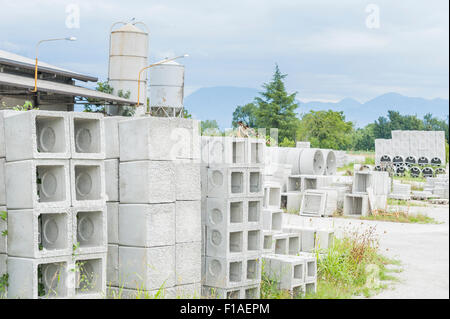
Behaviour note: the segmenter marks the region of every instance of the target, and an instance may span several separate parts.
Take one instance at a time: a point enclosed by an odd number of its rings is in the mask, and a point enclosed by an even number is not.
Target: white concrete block
[[[289,233],[287,237],[288,239],[288,255],[292,255],[295,256],[299,254],[301,250],[301,234],[295,233]]]
[[[199,201],[176,201],[175,209],[176,213],[175,222],[176,220],[176,243],[201,242],[201,202]],[[168,225],[164,225],[167,227]]]
[[[119,246],[117,245],[113,245],[109,244],[108,247],[107,255],[106,274],[106,282],[107,287],[113,286],[114,287],[120,287],[119,274]]]
[[[150,290],[154,290],[162,288],[169,288],[175,286],[175,246],[166,246],[151,248],[142,248],[119,246],[119,277],[124,288]]]
[[[276,209],[280,209],[281,205],[281,186],[279,185],[273,184],[267,185],[267,183],[264,187],[264,206],[265,208]]]
[[[275,233],[272,231],[263,230],[263,253],[267,254],[268,253],[274,253],[275,249],[275,242],[273,237]]]
[[[5,126],[4,121],[5,113],[9,113],[12,111],[6,110],[0,110],[0,158],[2,158],[6,157],[5,142]]]
[[[104,161],[105,177],[106,196],[106,200],[112,202],[119,201],[119,159],[109,159]]]
[[[264,139],[247,138],[247,148],[248,156],[247,154],[248,163],[254,165],[264,165],[265,163],[265,157],[266,143],[265,139]]]
[[[2,205],[6,205],[6,194],[5,175],[5,160],[4,158],[0,158],[0,206]]]
[[[111,244],[118,244],[119,242],[119,203],[117,202],[107,202],[106,204],[107,216],[107,223],[108,243]]]
[[[65,160],[28,160],[22,161],[6,163],[6,174],[7,204],[8,208],[13,209],[42,208],[51,207],[70,207],[69,161]]]
[[[34,110],[23,112],[15,112],[16,114],[8,116],[4,118],[5,128],[5,137],[6,157],[8,161],[15,161],[33,159],[65,159],[70,158],[69,119],[69,113],[63,112]]]
[[[214,197],[218,198],[239,197],[246,196],[247,192],[249,179],[248,174],[248,170],[244,168],[217,167],[208,169],[207,188],[207,196],[211,198]]]
[[[272,210],[264,209],[263,212],[263,229],[266,230],[279,231],[282,229],[282,225],[283,213],[281,210]]]
[[[172,132],[170,137],[172,141],[174,141],[174,155],[176,159],[193,160],[199,163],[200,159],[200,121],[192,119],[178,118],[171,118],[170,123],[172,128]]]
[[[103,118],[103,114],[99,113],[77,112],[70,112],[69,120],[70,124],[71,154],[71,158],[76,159],[105,159],[105,134]]]
[[[8,225],[8,255],[16,257],[39,258],[62,256],[67,256],[72,254],[72,215],[70,209],[66,209],[26,210],[9,210],[7,219]]]
[[[119,245],[142,247],[148,248],[153,247],[175,245],[175,203],[168,203],[166,204],[119,204]]]
[[[206,273],[204,285],[208,286],[220,288],[235,288],[240,287],[244,285],[246,281],[246,260],[241,257],[230,258],[210,257],[206,257]]]
[[[105,174],[104,161],[98,160],[70,160],[71,180],[71,188],[72,206],[85,206],[89,205],[96,206],[101,206],[105,205],[106,198],[105,185]]]
[[[200,299],[201,297],[201,287],[202,287],[201,283],[194,283],[192,284],[180,285],[175,287],[176,294],[176,298],[189,299]]]
[[[130,162],[120,163],[120,167],[119,171],[120,177],[120,197],[121,203],[166,203],[175,201],[175,171],[173,162],[165,161],[139,161],[137,162]]]
[[[209,256],[224,257],[235,256],[239,256],[243,255],[246,251],[246,244],[247,234],[245,229],[238,230],[232,231],[224,231],[223,229],[217,228],[207,227],[206,234],[207,241],[206,244],[206,255]]]
[[[0,206],[0,253],[2,254],[6,254],[7,252],[7,217],[8,215],[6,206]]]
[[[264,170],[256,168],[252,168],[248,170],[248,176],[247,174],[248,181],[246,184],[248,188],[246,193],[250,196],[261,196],[261,198],[264,194],[264,190],[263,186],[264,182],[263,171]]]
[[[302,190],[302,177],[299,175],[293,175],[288,177],[287,190],[287,192],[301,192]]]
[[[285,209],[289,212],[298,212],[300,211],[303,194],[299,192],[285,192],[281,194],[281,209]]]
[[[107,254],[105,250],[105,253],[78,255],[72,258],[73,260],[70,270],[74,275],[74,299],[103,299],[106,295],[106,270]]]
[[[181,285],[197,283],[201,282],[201,264],[202,260],[201,253],[201,242],[192,242],[188,243],[177,243],[175,247],[176,253],[176,285]]]
[[[73,208],[72,222],[73,228],[73,242],[77,247],[76,252],[82,254],[105,253],[107,250],[107,226],[106,205],[97,207],[90,206]]]
[[[305,266],[306,264],[305,273],[305,281],[308,282],[312,282],[317,281],[317,259],[315,254],[313,253],[305,253],[303,252],[298,255],[301,257],[305,260]]]
[[[263,258],[264,267],[264,271],[269,278],[277,283],[277,289],[290,290],[295,287],[305,283],[306,268],[306,264],[304,259],[300,257],[294,256],[270,255],[264,255]]]
[[[347,194],[345,195],[344,204],[344,215],[354,215],[367,216],[369,213],[368,195],[362,194]]]
[[[36,299],[41,298],[45,299],[52,298],[71,298],[73,286],[70,281],[73,279],[73,274],[71,274],[71,256],[64,257],[54,257],[42,259],[34,259],[15,257],[8,257],[8,299]],[[42,274],[42,281],[38,282],[38,273]],[[43,286],[39,287],[40,282]]]
[[[306,190],[303,194],[303,196],[300,211],[300,215],[305,216],[324,216],[326,212],[327,195],[327,191],[315,190]]]
[[[211,167],[227,165],[236,166],[241,166],[248,163],[248,143],[246,138],[222,137],[211,137],[208,144],[209,154],[209,161],[208,165]]]
[[[118,122],[131,119],[129,117],[117,116],[105,116],[103,119],[104,124],[105,148],[105,159],[117,159],[120,157],[119,146],[119,131]]]
[[[289,245],[288,234],[286,233],[276,233],[278,234],[274,234],[273,239],[275,243],[275,248],[274,250],[275,254],[284,255],[288,255],[289,253]]]
[[[318,229],[316,232],[316,238],[317,248],[324,250],[331,248],[333,246],[334,238],[334,231],[330,229]]]
[[[175,162],[175,174],[176,196],[176,200],[201,200],[201,188],[200,167],[200,163],[184,162]]]
[[[0,254],[0,278],[1,278],[8,273],[7,270],[7,254]],[[6,287],[2,287],[2,290],[0,287],[0,298],[6,297],[6,295],[4,296],[5,291],[6,293]]]

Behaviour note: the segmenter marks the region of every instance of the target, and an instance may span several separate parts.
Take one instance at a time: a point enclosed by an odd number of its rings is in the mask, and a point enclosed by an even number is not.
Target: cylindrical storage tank
[[[415,166],[411,167],[410,171],[410,175],[413,177],[419,177],[421,173],[421,171],[419,167]]]
[[[337,169],[336,156],[334,151],[329,149],[322,149],[323,156],[326,164],[326,166],[324,174],[327,175],[335,175]]]
[[[431,165],[436,166],[440,166],[442,162],[441,163],[441,159],[437,157],[433,157],[431,160]]]
[[[419,165],[424,166],[424,165],[428,165],[429,163],[429,159],[427,157],[423,156],[419,157],[418,161],[417,161]]]
[[[113,94],[117,96],[120,89],[125,95],[129,90],[131,100],[137,101],[138,95],[138,84],[139,72],[148,65],[148,32],[139,29],[135,24],[127,23],[114,31],[114,27],[119,23],[115,23],[111,29],[110,42],[109,65],[109,70],[108,77],[110,85],[114,88]],[[146,109],[147,92],[146,71],[141,72],[139,92],[139,102],[146,107],[136,109],[138,114],[145,113]]]
[[[429,167],[424,167],[422,170],[422,175],[425,177],[432,177],[434,176],[434,172],[433,168]]]
[[[150,107],[156,107],[182,109],[183,108],[184,86],[184,66],[174,61],[168,61],[170,62],[163,63],[150,68],[149,73],[149,87]]]
[[[303,149],[303,150],[300,156],[300,174],[319,175],[323,175],[326,167],[325,162],[322,151],[318,149]]]

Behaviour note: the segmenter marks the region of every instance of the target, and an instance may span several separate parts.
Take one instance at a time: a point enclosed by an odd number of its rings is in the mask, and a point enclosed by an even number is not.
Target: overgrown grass
[[[417,207],[427,207],[428,205],[424,203],[416,202],[412,201],[402,200],[392,198],[388,198],[387,200],[387,204],[390,205],[406,206]]]
[[[365,159],[366,160],[362,163],[352,162],[348,164],[338,168],[337,171],[351,172],[353,173],[355,163],[356,164],[371,165],[375,165],[375,160],[374,156],[366,156]]]
[[[272,281],[265,275],[262,276],[261,293],[261,298],[266,299],[281,299],[294,298],[317,299],[347,299],[356,296],[364,296],[368,297],[387,287],[388,281],[394,281],[397,279],[389,273],[394,272],[398,272],[400,270],[389,270],[386,265],[400,265],[399,261],[387,258],[381,254],[378,243],[378,239],[375,234],[375,228],[372,227],[362,232],[355,231],[349,232],[341,239],[336,238],[331,247],[321,253],[317,253],[317,275],[318,277],[316,293],[311,293],[304,296],[300,295],[293,296],[290,292],[277,289],[276,283]]]
[[[407,223],[430,224],[439,224],[439,222],[433,218],[421,213],[413,213],[413,214],[401,211],[390,211],[386,212],[381,212],[367,216],[363,216],[359,219],[365,220],[386,221],[390,222]]]

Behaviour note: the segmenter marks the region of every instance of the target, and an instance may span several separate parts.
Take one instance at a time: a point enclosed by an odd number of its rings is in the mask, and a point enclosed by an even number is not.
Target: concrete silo
[[[114,89],[114,94],[117,95],[121,89],[125,95],[129,90],[130,94],[130,99],[137,100],[138,96],[138,79],[140,70],[148,65],[148,40],[149,36],[148,31],[142,30],[135,25],[139,24],[147,28],[142,22],[136,22],[128,23],[118,22],[111,27],[110,40],[109,66],[108,75],[109,83]],[[147,103],[147,81],[146,70],[141,75],[139,92],[139,101],[145,107],[137,107],[135,115],[141,115],[145,113]],[[113,114],[117,114],[117,110],[113,107],[108,107],[108,113]],[[118,25],[123,25],[119,28],[115,29]]]
[[[170,61],[155,66],[149,69],[149,101],[152,115],[157,116],[176,117],[182,115],[183,108],[184,88],[184,66],[174,61]]]

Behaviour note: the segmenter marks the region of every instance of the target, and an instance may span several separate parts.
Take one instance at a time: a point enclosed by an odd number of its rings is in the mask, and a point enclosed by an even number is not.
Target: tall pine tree
[[[268,129],[277,127],[278,131],[279,140],[282,141],[286,138],[290,140],[295,140],[296,130],[298,126],[299,122],[295,112],[299,105],[295,100],[297,92],[291,94],[287,94],[283,80],[287,75],[281,73],[277,64],[276,63],[274,75],[271,82],[263,84],[264,92],[260,92],[261,97],[255,97],[255,103],[257,107],[255,111],[256,123],[259,128],[264,128]]]

